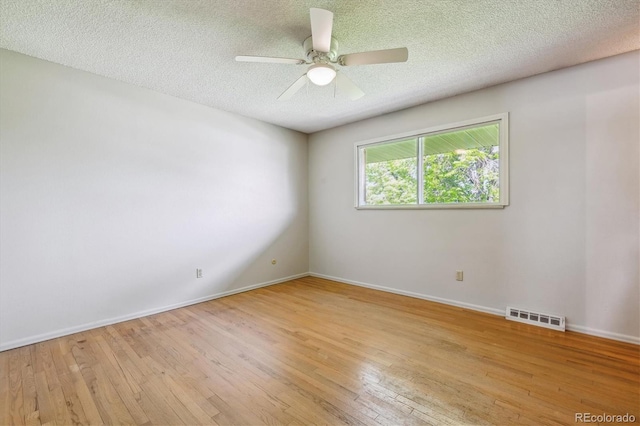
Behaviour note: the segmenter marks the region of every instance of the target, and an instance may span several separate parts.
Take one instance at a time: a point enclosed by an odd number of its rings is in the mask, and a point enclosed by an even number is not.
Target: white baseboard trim
[[[458,307],[505,317],[505,309],[499,309],[472,304],[433,296],[376,285],[312,272],[307,275],[314,277],[322,278],[343,283],[387,292],[436,302]],[[584,334],[640,345],[640,337],[621,334],[578,325],[568,324],[567,322],[566,328],[567,330]]]
[[[589,335],[606,338],[612,340],[620,341],[633,344],[640,345],[640,337],[638,337],[611,332],[578,325],[572,325],[567,323],[566,328],[569,331],[571,331]]]
[[[219,298],[260,288],[308,276],[307,272],[270,281],[247,286],[240,288],[169,305],[102,320],[71,327],[7,342],[0,345],[0,352],[68,335],[96,328],[143,317],[179,308],[204,302]]]
[[[501,316],[505,316],[505,311],[498,309],[447,299],[408,291],[401,290],[393,288],[370,284],[362,282],[351,280],[310,272],[309,275],[311,276],[363,287],[416,298],[427,300],[458,307],[491,314]]]
[[[252,285],[174,304],[89,323],[15,340],[0,344],[0,352],[92,329],[143,317],[219,298],[308,276],[322,278],[343,283],[416,298],[445,304],[504,317],[504,310],[478,305],[387,287],[311,272],[294,275],[270,281]],[[567,324],[567,330],[584,334],[640,345],[640,337],[625,335],[578,325]]]

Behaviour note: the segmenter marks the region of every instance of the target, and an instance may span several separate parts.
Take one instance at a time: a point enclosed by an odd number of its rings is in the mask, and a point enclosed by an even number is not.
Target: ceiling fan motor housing
[[[303,43],[303,47],[307,58],[309,62],[316,63],[320,63],[337,62],[338,54],[337,55],[338,47],[338,41],[333,37],[331,37],[331,43],[329,52],[319,52],[313,49],[313,43],[311,35]]]

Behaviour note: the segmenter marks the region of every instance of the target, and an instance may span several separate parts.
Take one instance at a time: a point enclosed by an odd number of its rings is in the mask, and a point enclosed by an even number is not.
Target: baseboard
[[[343,283],[354,285],[387,292],[426,300],[477,311],[500,316],[504,316],[505,311],[503,310],[478,305],[461,302],[455,300],[437,297],[408,291],[356,281],[310,272],[309,275],[315,277],[322,278]]]
[[[270,281],[247,286],[240,288],[210,295],[174,304],[107,319],[54,331],[11,341],[0,345],[0,352],[68,335],[100,327],[114,324],[155,314],[220,298],[288,281],[308,276],[307,272]]]
[[[387,292],[436,302],[477,311],[505,317],[505,310],[482,306],[418,293],[382,286],[362,282],[311,272],[307,275],[314,277],[322,278],[343,283]],[[640,345],[640,337],[621,334],[567,323],[566,328],[567,330],[584,334]]]
[[[572,325],[567,323],[566,329],[569,331],[605,338],[618,341],[640,345],[640,337],[631,336],[607,331],[592,328],[578,325]]]
[[[0,352],[92,329],[143,317],[232,295],[308,276],[322,278],[343,283],[416,298],[500,316],[504,316],[504,310],[443,298],[382,286],[311,272],[294,275],[266,282],[260,283],[183,302],[112,318],[41,334],[11,341],[0,345]],[[567,330],[584,334],[640,345],[640,337],[625,335],[578,325],[567,324]]]

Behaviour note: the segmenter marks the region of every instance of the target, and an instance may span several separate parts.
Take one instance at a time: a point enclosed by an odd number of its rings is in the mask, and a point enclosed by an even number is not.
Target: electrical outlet
[[[202,276],[202,269],[196,269],[196,278],[202,278],[203,274]]]
[[[463,281],[463,272],[462,270],[458,270],[457,272],[456,270],[456,280],[459,281]]]

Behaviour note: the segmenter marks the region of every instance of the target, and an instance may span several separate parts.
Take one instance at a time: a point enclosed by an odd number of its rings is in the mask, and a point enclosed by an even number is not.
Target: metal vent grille
[[[563,331],[565,331],[565,317],[563,316],[552,315],[543,313],[530,311],[516,308],[506,307],[506,318],[510,320],[531,324],[547,328]]]

